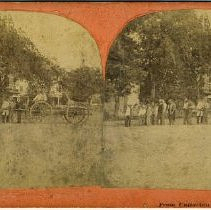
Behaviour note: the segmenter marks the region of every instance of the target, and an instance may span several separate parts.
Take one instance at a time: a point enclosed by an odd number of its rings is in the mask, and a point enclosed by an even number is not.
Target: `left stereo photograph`
[[[0,188],[32,188],[100,185],[102,181],[102,169],[100,156],[102,147],[102,90],[103,84],[101,60],[97,45],[87,30],[77,23],[68,19],[55,15],[34,12],[2,11],[0,15],[0,98],[1,105],[0,150],[1,157],[0,162]]]

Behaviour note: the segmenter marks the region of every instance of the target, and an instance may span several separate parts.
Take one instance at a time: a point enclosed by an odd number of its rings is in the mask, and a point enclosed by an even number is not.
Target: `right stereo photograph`
[[[210,137],[211,131],[209,127],[211,112],[211,10],[177,10],[176,11],[158,12],[139,17],[129,22],[114,40],[110,49],[106,67],[104,99],[104,123],[103,134],[105,149],[102,159],[104,167],[105,181],[105,187],[137,187],[151,189],[210,189],[211,183],[210,175],[211,171],[211,159],[210,155],[211,147]]]

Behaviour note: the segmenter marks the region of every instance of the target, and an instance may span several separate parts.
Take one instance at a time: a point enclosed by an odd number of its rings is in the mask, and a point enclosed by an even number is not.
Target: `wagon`
[[[63,94],[62,96],[58,97],[48,97],[48,101],[41,100],[34,102],[33,101],[29,96],[22,97],[23,105],[22,111],[24,111],[27,118],[31,121],[35,121],[44,122],[48,119],[53,115],[57,115],[65,117],[64,118],[69,124],[76,125],[83,123],[88,119],[90,112],[90,105],[89,101],[85,101],[81,102],[72,100],[68,98],[67,94]]]

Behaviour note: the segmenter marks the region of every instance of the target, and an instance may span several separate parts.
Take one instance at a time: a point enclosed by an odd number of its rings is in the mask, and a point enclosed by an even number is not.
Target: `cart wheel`
[[[52,109],[51,105],[43,101],[39,102],[34,103],[30,109],[30,114],[31,118],[36,120],[39,121],[43,121],[46,117],[51,115]]]
[[[68,107],[64,115],[65,118],[67,122],[72,124],[75,125],[81,124],[86,121],[89,115],[89,111],[87,107],[76,107],[72,106],[74,107]]]

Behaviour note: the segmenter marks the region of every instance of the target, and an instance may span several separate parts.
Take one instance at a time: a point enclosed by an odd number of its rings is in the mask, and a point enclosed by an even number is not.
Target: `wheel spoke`
[[[68,106],[67,111],[65,115],[65,118],[69,123],[76,124],[82,123],[86,117],[87,113],[86,112],[86,108],[84,107],[69,107]]]
[[[35,103],[34,106],[33,104],[30,110],[30,114],[32,118],[35,118],[40,121],[44,121],[42,120],[47,116],[51,114],[51,107],[48,103],[44,102],[37,102],[39,103]]]

